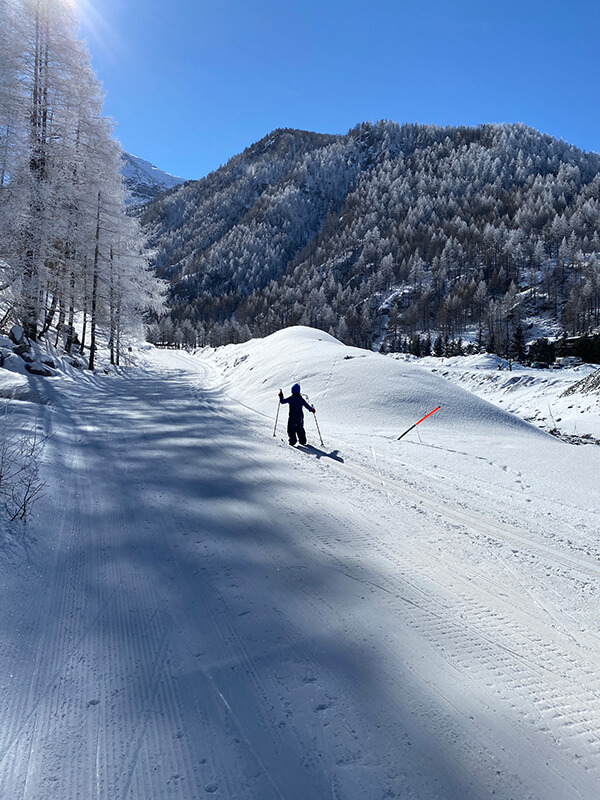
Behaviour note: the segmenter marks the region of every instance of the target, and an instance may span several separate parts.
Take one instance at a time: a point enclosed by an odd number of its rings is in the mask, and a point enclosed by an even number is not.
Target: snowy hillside
[[[48,434],[44,470],[46,493],[27,529],[9,529],[0,552],[2,647],[0,651],[0,796],[37,800],[90,797],[106,800],[191,800],[204,797],[252,800],[483,800],[593,800],[600,775],[600,542],[599,447],[569,445],[427,368],[343,345],[320,331],[298,327],[240,345],[189,353],[145,347],[134,354],[133,365],[107,375],[56,371],[52,378],[18,376],[36,390],[13,402],[17,416],[36,415]],[[307,448],[291,448],[285,439],[286,407],[279,409],[277,392],[297,381],[316,408],[316,420],[306,411]],[[398,436],[438,405],[438,411],[399,441]]]
[[[322,328],[345,342],[371,349],[382,334],[382,311],[390,318],[383,344],[388,351],[415,353],[416,340],[468,340],[480,336],[490,351],[521,354],[525,335],[596,333],[600,320],[600,155],[583,151],[523,125],[496,125],[441,127],[379,121],[360,124],[341,137],[287,129],[276,130],[205,178],[160,197],[146,207],[140,219],[149,238],[158,275],[170,280],[172,330],[165,330],[170,344],[181,341],[184,324],[198,330],[198,340],[215,346],[273,332],[279,321]]]
[[[531,422],[542,429],[576,443],[600,442],[600,371],[598,366],[584,364],[558,370],[538,369],[517,364],[509,371],[506,360],[486,354],[465,357],[441,358],[428,357],[418,360],[420,365],[503,408]]]
[[[497,446],[510,476],[507,486],[512,486],[512,475],[520,473],[519,487],[527,470],[532,474],[527,479],[538,486],[544,481],[553,498],[562,493],[569,505],[579,498],[583,504],[594,489],[595,475],[587,481],[581,472],[562,477],[560,488],[556,486],[556,458],[565,464],[571,459],[595,459],[600,454],[588,455],[551,437],[513,412],[479,398],[461,386],[445,380],[420,366],[344,345],[321,331],[300,327],[281,331],[262,340],[205,351],[204,355],[221,370],[226,391],[237,401],[267,417],[275,417],[276,401],[263,390],[266,385],[283,386],[288,393],[292,381],[300,380],[305,392],[318,409],[318,416],[329,443],[352,449],[355,458],[367,462],[373,459],[373,447],[378,453],[378,466],[385,458],[387,470],[395,471],[408,454],[404,450],[417,447],[420,465],[431,458],[422,451],[439,450],[448,451],[447,459],[456,460],[458,486],[468,486],[480,478],[485,456]],[[399,444],[396,437],[438,405],[441,409]],[[600,428],[600,410],[584,417],[591,432]],[[432,469],[438,469],[439,455],[432,455]],[[540,464],[540,451],[547,454]],[[507,498],[503,496],[498,498],[503,506]],[[498,490],[505,482],[498,480]]]
[[[125,184],[130,194],[130,205],[140,205],[156,197],[163,192],[185,182],[184,179],[174,176],[159,169],[148,161],[123,151],[122,157],[123,161],[122,173]]]

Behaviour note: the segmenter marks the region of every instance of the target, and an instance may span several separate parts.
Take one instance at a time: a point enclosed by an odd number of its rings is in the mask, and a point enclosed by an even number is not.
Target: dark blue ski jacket
[[[314,407],[307,403],[305,399],[299,393],[295,393],[286,398],[280,395],[280,404],[289,404],[289,421],[293,423],[302,423],[304,418],[303,413],[303,408],[305,408],[311,412],[315,411]]]

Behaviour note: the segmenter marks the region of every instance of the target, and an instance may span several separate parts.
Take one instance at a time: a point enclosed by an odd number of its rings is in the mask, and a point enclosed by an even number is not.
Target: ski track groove
[[[155,695],[154,702],[150,703],[150,696],[136,700],[132,696],[129,712],[132,718],[138,705],[149,706],[144,713],[143,720],[134,733],[134,744],[126,758],[129,762],[126,785],[122,795],[123,800],[129,795],[136,797],[157,797],[153,779],[156,766],[152,767],[149,753],[153,753],[154,765],[159,758],[163,769],[170,773],[168,796],[188,797],[191,790],[195,798],[197,790],[194,767],[187,736],[175,737],[171,730],[182,730],[184,726],[185,712],[181,703],[177,701],[172,677],[166,666],[171,656],[170,647],[173,639],[174,621],[169,618],[168,624],[164,624],[165,633],[169,630],[169,641],[163,652],[157,656],[157,666],[162,662],[162,672],[157,672],[156,679],[146,677],[142,684],[156,685],[150,694]],[[177,560],[166,538],[158,548],[156,537],[144,544],[150,563],[162,562],[165,549],[169,554],[168,561],[176,564]],[[142,600],[142,604],[149,608],[156,604],[151,583],[145,577],[137,584],[136,593]],[[140,636],[139,627],[133,626],[131,633],[125,636],[126,641],[136,641]],[[146,662],[151,649],[138,655],[136,661]],[[116,775],[124,757],[120,754],[112,771]],[[170,580],[175,581],[187,558],[187,554]],[[160,716],[153,711],[154,705],[161,709]],[[166,736],[164,727],[171,724]],[[112,800],[113,793],[106,795]]]
[[[283,732],[277,723],[281,717],[265,690],[255,658],[250,653],[246,644],[231,621],[234,617],[229,611],[218,615],[218,621],[211,609],[205,608],[206,613],[214,629],[214,637],[221,638],[226,650],[223,656],[224,662],[222,668],[210,670],[210,678],[240,732],[276,793],[277,797],[285,798],[287,796],[279,787],[287,784],[286,776],[272,774],[273,767],[269,767],[265,759],[257,748],[258,742],[261,750],[265,750],[265,742],[270,742],[267,751],[281,751],[281,737],[290,739],[289,726]],[[227,695],[236,693],[237,686],[229,680],[223,681],[221,677],[228,664],[235,664],[237,669],[243,669],[244,685],[249,681],[252,691],[257,700],[251,701],[253,712],[239,714],[247,697],[248,688],[244,689],[245,697],[237,696],[234,704]],[[301,772],[296,775],[299,787],[305,787],[299,796],[313,797],[314,787],[306,783],[306,779]],[[292,746],[300,755],[301,749],[292,729]],[[229,608],[221,592],[216,589],[215,593],[222,606]],[[296,636],[291,636],[291,624],[286,630],[292,642],[298,641]],[[253,720],[253,726],[249,729],[248,720]],[[261,651],[261,660],[265,658],[265,654]],[[235,704],[236,712],[231,709]],[[278,622],[282,621],[279,615]]]
[[[334,466],[345,473],[352,479],[368,484],[377,490],[386,489],[393,492],[393,496],[397,502],[403,501],[408,504],[417,502],[431,514],[459,524],[477,533],[481,533],[497,540],[519,544],[567,568],[576,568],[595,577],[600,576],[600,564],[591,559],[587,559],[564,552],[560,553],[527,535],[526,531],[516,529],[506,524],[497,522],[472,511],[455,507],[450,507],[446,503],[441,509],[438,501],[433,501],[427,493],[414,488],[409,489],[397,481],[380,475],[375,476],[366,469],[355,464],[350,465],[347,463]]]
[[[134,728],[128,751],[123,759],[121,759],[120,778],[123,782],[122,789],[118,792],[122,800],[127,800],[139,758],[140,752],[153,710],[153,701],[156,695],[168,654],[170,639],[170,626],[163,622],[163,624],[154,628],[155,638],[149,644],[146,655],[150,652],[158,650],[153,660],[151,672],[144,682],[146,690],[141,700],[141,706],[146,709],[143,715]],[[159,627],[163,629],[159,635]]]
[[[44,611],[39,617],[43,634],[40,638],[39,656],[31,680],[29,711],[25,714],[17,709],[18,724],[7,725],[14,735],[3,746],[0,758],[5,759],[14,746],[20,751],[24,732],[31,727],[29,751],[43,751],[44,743],[51,739],[54,720],[73,710],[63,706],[61,686],[75,680],[73,663],[78,656],[84,662],[86,637],[97,627],[104,628],[104,641],[110,643],[119,641],[125,643],[118,653],[110,644],[106,659],[110,677],[109,684],[117,684],[122,676],[122,661],[130,662],[129,672],[134,675],[140,664],[146,664],[156,650],[155,671],[159,672],[142,683],[155,691],[168,650],[167,625],[160,645],[150,628],[140,631],[140,625],[130,625],[130,617],[122,602],[113,602],[123,579],[115,559],[101,559],[100,565],[88,563],[87,569],[92,572],[99,567],[104,571],[107,585],[115,587],[86,625],[89,615],[71,607],[72,597],[83,598],[88,576],[82,547],[78,551],[78,523],[66,527],[62,525],[58,542],[72,541],[67,553],[78,552],[69,562],[69,570],[61,584],[54,585]],[[133,733],[133,743],[125,757],[127,765],[126,789],[121,796],[122,767],[124,755],[119,748],[122,732],[114,719],[109,722],[105,716],[101,725],[97,725],[93,758],[95,765],[95,785],[89,796],[112,798],[127,796],[148,723],[149,710]],[[76,789],[85,783],[86,757],[70,760],[68,768],[62,771],[61,787],[64,797],[76,797]],[[134,574],[129,588],[146,599],[149,608],[153,597],[153,587],[145,578],[138,582]],[[74,499],[89,492],[89,481],[82,470],[73,472],[76,477],[69,495]],[[137,527],[132,514],[111,514],[108,530],[117,529],[119,524],[133,531]],[[148,704],[149,696],[141,698],[131,695],[124,708],[126,718],[134,718],[139,701]],[[82,670],[82,697],[97,696],[89,690],[91,671]],[[39,734],[36,723],[39,709],[42,703],[46,706],[45,729]],[[43,623],[53,619],[67,619],[71,622],[55,634],[51,625]],[[27,762],[24,796],[29,796],[29,762]],[[120,661],[121,669],[110,676],[111,667]],[[96,541],[99,552],[106,552],[106,545]],[[45,790],[38,787],[35,797],[46,796]],[[140,654],[136,649],[140,641],[147,643]],[[102,617],[111,609],[108,627]],[[111,625],[114,619],[121,621],[115,628]],[[115,784],[113,776],[118,776]]]
[[[62,713],[59,688],[69,676],[74,660],[79,653],[85,640],[112,599],[112,594],[88,623],[86,614],[71,610],[69,598],[73,596],[84,597],[82,590],[85,577],[85,564],[82,552],[71,562],[64,582],[54,581],[47,595],[40,592],[37,618],[38,644],[31,674],[29,694],[26,706],[6,723],[7,736],[0,751],[0,764],[3,764],[13,749],[20,750],[20,740],[26,730],[32,727],[30,752],[42,750],[50,733],[49,729],[40,734],[37,719],[42,704],[47,706],[45,724],[49,726],[49,719]],[[77,525],[70,523],[66,525],[57,505],[55,512],[56,517],[61,520],[57,534],[57,554],[70,539],[77,543]],[[89,490],[89,479],[84,470],[77,470],[75,462],[71,459],[74,479],[68,496],[74,498]],[[58,619],[70,619],[70,626],[60,626],[58,632],[52,622]],[[28,787],[30,780],[30,755],[23,766]],[[58,575],[56,559],[47,572],[52,575]],[[35,791],[47,791],[40,788]]]
[[[31,720],[35,724],[35,713],[37,706],[38,687],[41,671],[40,654],[47,652],[47,645],[49,639],[47,605],[42,591],[36,593],[34,602],[30,607],[30,621],[24,618],[22,622],[23,634],[30,633],[31,640],[42,642],[42,647],[33,659],[25,664],[31,668],[27,681],[28,685],[28,692],[13,692],[9,699],[9,713],[5,715],[4,723],[0,728],[0,767],[4,764],[10,752],[18,742],[18,738],[26,730]],[[49,566],[49,572],[54,575],[58,556],[57,554]],[[64,524],[60,526],[59,541],[62,541],[66,533]],[[5,770],[0,770],[0,789],[2,789],[1,777]],[[29,767],[29,757],[26,768],[28,775]],[[16,762],[13,762],[13,770]]]
[[[126,771],[126,782],[121,796],[122,800],[126,800],[133,785],[136,786],[135,792],[142,792],[143,781],[138,774],[142,772],[138,768],[140,751],[142,747],[142,741],[147,746],[148,735],[147,731],[148,727],[147,723],[147,719],[145,719],[134,740],[133,755],[129,756],[130,765]],[[176,789],[181,787],[181,791],[184,792],[183,788],[186,776],[191,774],[191,762],[188,758],[188,766],[187,770],[173,771]],[[176,566],[176,574],[181,572],[183,565],[171,551],[171,559]],[[223,621],[220,617],[220,625],[216,625],[216,636],[223,636]],[[161,743],[162,750],[157,749],[157,754],[160,753],[161,760],[165,760],[164,748]],[[162,741],[162,737],[155,729],[154,733],[156,742]],[[145,786],[143,794],[135,794],[132,796],[147,796],[149,786]],[[126,641],[134,641],[133,630],[130,636],[125,636]],[[222,694],[216,686],[213,690],[222,697]],[[233,661],[240,660],[239,655],[233,655]],[[233,792],[230,796],[239,796],[238,786],[237,793]],[[246,670],[248,670],[248,657],[246,653]],[[181,707],[176,704],[178,713],[181,709]],[[210,780],[206,785],[212,788]],[[224,765],[224,760],[217,756],[217,760],[222,760]],[[189,785],[185,791],[189,793]],[[161,688],[164,688],[164,684],[161,684]],[[185,792],[182,796],[188,796]],[[122,762],[122,754],[120,759]]]

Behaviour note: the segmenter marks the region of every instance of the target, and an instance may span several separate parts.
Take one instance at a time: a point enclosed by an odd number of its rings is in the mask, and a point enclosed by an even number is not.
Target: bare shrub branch
[[[0,499],[11,521],[19,519],[26,521],[33,503],[41,494],[45,484],[40,477],[40,463],[47,436],[41,436],[35,424],[31,427],[24,423],[15,428],[10,425],[12,415],[7,404],[5,413],[0,419]]]

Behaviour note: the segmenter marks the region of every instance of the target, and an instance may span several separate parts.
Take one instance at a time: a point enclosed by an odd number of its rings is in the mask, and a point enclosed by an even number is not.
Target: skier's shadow
[[[305,452],[313,455],[318,459],[324,457],[329,458],[340,463],[344,463],[344,459],[339,455],[339,450],[334,450],[329,453],[325,451],[315,447],[311,445],[298,445],[297,449],[303,450]]]

